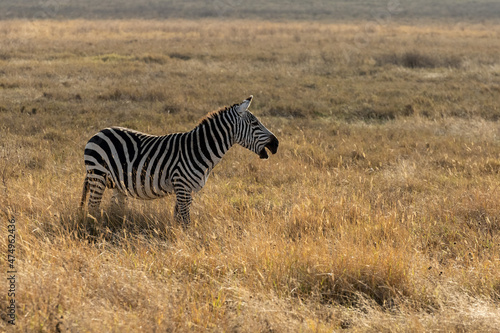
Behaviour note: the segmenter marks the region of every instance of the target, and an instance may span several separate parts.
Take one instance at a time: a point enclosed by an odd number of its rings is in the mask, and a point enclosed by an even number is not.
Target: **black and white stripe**
[[[173,193],[177,196],[174,214],[177,220],[186,224],[190,223],[189,210],[192,199],[192,193],[200,190],[206,182],[211,171],[233,144],[237,143],[258,154],[260,158],[268,158],[266,148],[275,154],[279,143],[275,136],[252,114],[247,110],[253,98],[251,96],[243,102],[207,115],[194,129],[189,132],[155,136],[120,127],[107,128],[94,135],[87,143],[84,154],[86,170],[81,206],[83,206],[90,191],[88,204],[94,215],[98,210],[105,188],[114,188],[113,198],[122,205],[126,196],[142,199],[154,199]]]

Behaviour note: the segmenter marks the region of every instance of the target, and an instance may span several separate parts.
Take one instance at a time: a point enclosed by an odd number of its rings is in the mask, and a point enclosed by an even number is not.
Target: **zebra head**
[[[258,154],[261,159],[268,159],[268,154],[265,148],[269,149],[272,154],[276,153],[278,148],[279,142],[275,135],[264,126],[248,109],[253,97],[252,95],[240,104],[236,105],[237,117],[235,129],[235,141],[242,146]]]

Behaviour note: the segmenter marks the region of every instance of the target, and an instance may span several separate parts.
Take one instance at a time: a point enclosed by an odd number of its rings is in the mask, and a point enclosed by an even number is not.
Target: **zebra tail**
[[[80,205],[80,208],[82,208],[84,207],[87,196],[87,194],[89,190],[89,186],[90,186],[87,174],[86,174],[83,185],[83,190],[82,197]]]

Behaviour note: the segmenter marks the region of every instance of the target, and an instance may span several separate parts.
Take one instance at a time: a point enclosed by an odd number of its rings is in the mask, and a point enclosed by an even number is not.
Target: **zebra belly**
[[[144,193],[137,193],[137,191],[131,191],[127,190],[126,192],[122,192],[124,191],[120,189],[118,190],[128,197],[132,197],[138,199],[146,200],[150,200],[164,197],[172,194],[174,193],[173,188],[169,189],[171,188],[168,189],[154,192],[153,195]]]
[[[122,183],[116,187],[120,192],[127,196],[139,199],[148,200],[159,198],[169,195],[174,193],[174,189],[173,185],[171,181],[167,179],[160,183],[158,179],[152,178],[147,181],[146,179],[142,179],[139,181],[135,176],[137,175],[133,175],[127,179],[133,180],[126,184]],[[114,179],[116,185],[117,180],[118,179]],[[128,177],[125,174],[124,177]],[[132,181],[135,179],[137,181]]]

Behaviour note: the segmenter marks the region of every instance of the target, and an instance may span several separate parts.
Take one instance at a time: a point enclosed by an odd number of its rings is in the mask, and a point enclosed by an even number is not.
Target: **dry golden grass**
[[[194,21],[80,21],[0,21],[0,181],[2,221],[13,217],[17,220],[17,331],[260,331],[327,331],[345,329],[352,331],[493,331],[500,326],[500,195],[498,175],[500,164],[499,118],[500,82],[499,43],[500,25],[400,25],[292,23]],[[84,172],[83,147],[90,136],[103,127],[117,125],[157,134],[191,129],[207,112],[239,101],[252,93],[255,98],[251,109],[280,140],[280,151],[266,162],[241,147],[232,148],[213,173],[205,188],[194,197],[191,227],[185,232],[172,219],[173,198],[149,202],[131,201],[125,212],[111,212],[107,195],[104,206],[110,217],[99,223],[85,221],[78,209]],[[0,244],[2,267],[6,267],[7,226],[2,222]],[[7,283],[0,283],[0,316],[6,319]],[[13,328],[0,321],[1,329]]]

